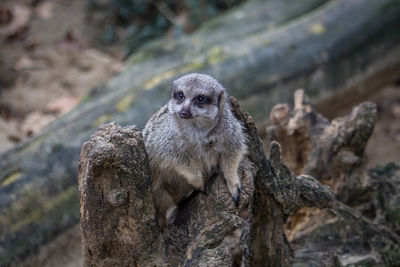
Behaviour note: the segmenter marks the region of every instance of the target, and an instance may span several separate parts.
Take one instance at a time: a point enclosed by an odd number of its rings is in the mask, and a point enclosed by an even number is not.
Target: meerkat
[[[152,173],[152,189],[156,211],[161,229],[166,230],[167,214],[174,209],[178,203],[188,196],[194,190],[199,190],[204,192],[206,179],[218,171],[222,172],[229,191],[237,207],[240,201],[241,185],[238,173],[239,164],[246,152],[246,140],[241,123],[233,114],[224,87],[215,79],[208,75],[200,74],[188,74],[174,81],[172,85],[171,96],[169,102],[150,118],[143,131],[145,146],[148,154],[150,169]]]

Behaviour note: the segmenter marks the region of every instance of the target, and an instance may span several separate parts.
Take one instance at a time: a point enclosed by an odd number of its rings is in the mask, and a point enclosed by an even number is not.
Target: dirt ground
[[[92,32],[98,26],[88,23],[85,14],[85,1],[71,0],[40,1],[38,5],[32,5],[33,1],[3,1],[0,5],[0,36],[2,43],[0,54],[0,152],[4,152],[16,144],[37,133],[51,121],[73,108],[90,89],[105,82],[123,68],[122,52],[115,49],[105,52],[94,46],[95,40],[91,40]],[[374,167],[378,164],[393,162],[400,163],[400,85],[393,84],[376,91],[368,100],[378,103],[379,117],[372,136],[367,147],[368,167]],[[16,263],[16,266],[82,266],[81,244],[79,226],[75,226],[58,237],[55,241],[40,248],[39,253],[24,262]],[[333,114],[337,116],[350,112],[353,106],[359,103],[358,100],[343,107],[333,101],[326,106],[327,110],[317,110],[323,114]],[[21,15],[18,20],[8,18],[7,10]]]
[[[89,22],[86,17],[85,7],[86,1],[72,0],[36,1],[40,3],[34,5],[35,1],[18,0],[16,1],[3,1],[0,5],[0,38],[2,45],[0,52],[0,152],[3,152],[16,144],[37,133],[53,120],[73,108],[90,89],[104,83],[123,68],[122,57],[118,50],[112,48],[113,53],[106,53],[95,47],[99,42],[90,38],[95,35],[96,25]]]

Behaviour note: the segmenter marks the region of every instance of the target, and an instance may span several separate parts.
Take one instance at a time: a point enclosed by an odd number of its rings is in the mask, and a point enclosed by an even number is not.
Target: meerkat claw
[[[243,191],[241,185],[238,185],[237,188],[237,194],[233,195],[233,199],[235,203],[235,206],[238,207],[240,203],[240,194],[244,192]]]
[[[235,203],[235,207],[238,207],[240,203],[240,196],[238,193],[237,195],[233,197],[234,203]]]
[[[237,188],[239,193],[243,194],[243,191],[241,185],[237,186]]]

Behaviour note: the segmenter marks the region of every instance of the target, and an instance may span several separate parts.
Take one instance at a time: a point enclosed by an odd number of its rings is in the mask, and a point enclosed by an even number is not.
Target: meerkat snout
[[[203,191],[205,187],[205,183],[215,172],[220,171],[223,175],[226,181],[228,189],[237,207],[240,201],[241,185],[238,170],[239,165],[246,151],[246,139],[241,124],[232,113],[225,89],[219,82],[210,76],[202,74],[188,74],[174,81],[171,90],[171,97],[167,104],[151,117],[145,127],[143,134],[152,174],[152,190],[160,224],[162,229],[166,230],[167,211],[188,196],[190,192],[197,189]]]
[[[182,108],[180,112],[179,110],[179,116],[184,119],[188,119],[192,118],[192,114],[191,114],[190,110],[184,109]]]

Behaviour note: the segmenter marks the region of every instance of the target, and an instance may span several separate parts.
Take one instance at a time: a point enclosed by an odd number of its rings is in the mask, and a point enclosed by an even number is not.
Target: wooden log
[[[306,196],[308,203],[321,203],[327,199],[332,200],[331,192],[310,177],[306,184],[314,183],[314,186],[302,187],[301,177],[296,177],[281,160],[279,146],[276,142],[272,147],[275,152],[272,158],[273,164],[268,164],[252,118],[243,112],[236,99],[230,98],[234,113],[243,122],[248,139],[249,155],[241,163],[239,170],[243,191],[239,208],[233,201],[222,175],[213,176],[206,184],[207,194],[194,191],[191,196],[180,203],[168,228],[168,235],[162,239],[160,230],[156,223],[154,206],[150,191],[150,179],[146,153],[140,131],[133,127],[122,128],[113,123],[101,127],[82,147],[79,172],[79,187],[81,206],[80,212],[85,266],[232,266],[233,258],[229,247],[222,241],[236,229],[241,228],[245,222],[237,213],[250,203],[249,214],[245,236],[242,240],[242,245],[245,249],[244,260],[245,266],[288,266],[292,257],[291,250],[283,231],[284,216],[302,205],[301,199]],[[291,189],[286,186],[293,185]]]
[[[330,121],[316,112],[302,89],[294,93],[294,105],[292,109],[288,104],[277,104],[270,113],[271,124],[267,127],[264,138],[281,142],[283,149],[283,158],[296,173],[302,172],[312,174],[321,181],[330,185],[339,200],[345,201],[348,205],[338,201],[332,202],[327,193],[322,199],[319,195],[324,189],[313,192],[312,188],[318,188],[319,184],[313,184],[313,178],[301,175],[300,183],[305,190],[302,194],[305,205],[316,196],[322,206],[312,200],[312,206],[329,207],[328,211],[318,211],[311,209],[303,209],[289,216],[287,230],[290,242],[295,251],[294,266],[351,266],[363,265],[378,266],[395,266],[400,264],[398,253],[400,247],[399,226],[399,218],[394,211],[399,208],[400,184],[396,171],[400,168],[393,163],[373,170],[365,170],[366,160],[364,150],[373,129],[376,118],[376,105],[370,102],[365,102],[355,107],[350,114]],[[284,203],[289,204],[293,202],[286,200],[292,190],[285,190],[286,194],[278,194],[278,199],[285,199]],[[271,149],[271,165],[276,166],[276,159],[275,152]],[[282,182],[287,186],[293,183]]]
[[[266,130],[266,142],[276,140],[283,145],[284,159],[297,175],[304,173],[311,175],[331,187],[335,193],[336,198],[346,203],[355,202],[358,195],[362,195],[367,190],[366,186],[365,163],[364,151],[375,124],[377,117],[376,104],[369,102],[365,102],[355,107],[351,114],[329,121],[315,111],[303,90],[297,90],[294,95],[294,106],[292,110],[285,104],[276,105],[270,113],[271,123]]]
[[[243,237],[241,246],[244,250],[243,261],[245,266],[288,266],[293,255],[290,247],[286,240],[283,230],[283,221],[284,215],[283,210],[279,203],[274,197],[273,193],[277,190],[278,184],[275,178],[271,167],[267,160],[260,141],[252,118],[240,113],[236,112],[237,116],[241,116],[241,120],[246,122],[246,130],[252,141],[249,144],[249,157],[258,170],[254,178],[254,192],[249,207],[249,222]],[[239,104],[234,103],[234,107]]]
[[[337,1],[307,0],[295,3],[273,0],[269,1],[252,1],[205,26],[199,33],[173,40],[164,39],[149,45],[133,56],[127,69],[104,86],[96,89],[75,109],[52,124],[38,136],[0,156],[0,249],[5,252],[0,255],[0,265],[6,265],[14,259],[36,251],[37,245],[46,242],[68,227],[78,222],[77,169],[80,146],[100,124],[113,120],[123,125],[135,123],[140,129],[152,113],[165,103],[168,97],[171,80],[185,73],[194,71],[208,73],[216,77],[235,95],[241,98],[246,109],[250,111],[256,120],[262,120],[272,104],[289,96],[294,88],[307,87],[314,96],[340,88],[346,88],[356,83],[367,85],[368,92],[380,85],[398,78],[399,33],[400,7],[397,0],[375,0]],[[243,31],[246,25],[251,25],[247,31]],[[382,75],[380,79],[372,79]]]
[[[312,265],[321,266],[327,261],[332,263],[326,266],[387,266],[396,266],[400,264],[400,258],[398,252],[400,249],[400,237],[384,224],[377,224],[370,220],[354,209],[340,202],[336,202],[331,209],[322,213],[316,213],[308,218],[308,227],[299,230],[295,236],[291,241],[292,246],[296,251],[296,256],[293,262],[295,266],[308,266]]]
[[[202,52],[196,52],[195,45],[199,41],[193,36],[180,38],[179,40],[165,40],[155,43],[133,56],[128,68],[105,86],[96,88],[71,112],[53,123],[39,135],[0,156],[0,252],[0,265],[7,265],[15,259],[24,257],[37,251],[38,245],[48,241],[58,234],[79,221],[79,205],[77,191],[77,172],[80,147],[100,124],[113,120],[123,125],[134,123],[142,128],[149,116],[165,103],[169,89],[157,85],[157,81],[179,74],[173,71],[175,69],[181,72],[194,71],[193,67],[199,66],[194,56],[208,55],[206,62],[199,65],[206,65],[210,62],[216,63],[220,50],[214,46],[223,41],[221,38],[205,46]],[[226,27],[234,26],[243,30],[243,25],[252,25],[246,32],[246,36],[265,28],[265,24],[272,27],[288,21],[321,5],[326,0],[308,0],[292,5],[282,5],[280,0],[264,2],[252,1],[223,18],[211,21],[202,34],[207,36],[206,32],[216,37],[222,35],[229,40],[229,32]],[[169,49],[175,48],[173,55]],[[240,32],[234,34],[242,37]],[[143,90],[152,88],[157,90]]]
[[[83,144],[79,164],[79,179],[80,217],[83,247],[84,266],[159,266],[163,261],[164,247],[162,235],[155,218],[155,209],[152,201],[150,172],[144,144],[140,131],[134,127],[122,128],[112,123],[102,126],[88,141]]]

